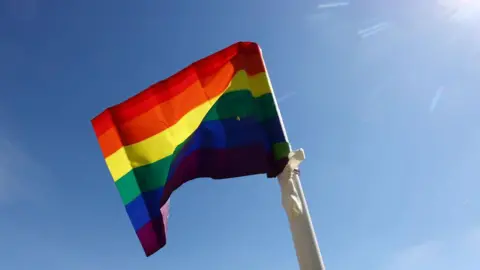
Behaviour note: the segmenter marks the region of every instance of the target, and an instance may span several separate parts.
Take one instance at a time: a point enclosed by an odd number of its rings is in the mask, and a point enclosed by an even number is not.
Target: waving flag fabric
[[[168,213],[168,201],[172,192],[189,180],[202,177],[217,179],[231,178],[256,174],[265,174],[269,177],[275,177],[282,171],[287,162],[289,147],[277,110],[266,72],[260,49],[256,43],[240,42],[196,62],[166,80],[161,81],[122,103],[107,109],[91,121],[104,157],[132,224],[147,256],[151,255],[164,246],[166,242],[165,230]]]

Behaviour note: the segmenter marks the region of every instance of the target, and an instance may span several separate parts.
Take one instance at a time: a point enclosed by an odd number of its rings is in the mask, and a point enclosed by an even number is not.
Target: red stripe
[[[265,67],[261,55],[259,46],[255,43],[249,42],[239,42],[194,63],[181,71],[166,79],[155,84],[138,94],[119,104],[109,108],[93,119],[92,122],[97,138],[115,126],[112,117],[113,116],[116,122],[125,123],[135,118],[139,115],[151,109],[157,105],[165,102],[182,92],[198,80],[203,84],[208,82],[209,79],[225,65],[230,62],[234,67],[235,70],[244,70],[250,75],[254,75],[265,71]]]

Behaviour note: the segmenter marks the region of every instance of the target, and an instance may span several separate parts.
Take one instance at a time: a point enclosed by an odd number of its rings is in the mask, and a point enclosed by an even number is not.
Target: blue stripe
[[[265,152],[271,152],[273,144],[280,142],[284,142],[285,138],[280,124],[278,118],[272,118],[266,121],[260,122],[253,117],[245,117],[247,118],[215,120],[203,122],[195,132],[191,136],[175,158],[171,165],[168,178],[172,176],[176,169],[185,157],[200,149],[223,149],[243,147],[254,145],[263,145]],[[153,219],[160,215],[160,203],[163,192],[163,187],[156,190],[143,193],[126,206],[126,210],[133,226],[136,231]]]
[[[159,216],[160,216],[160,203],[163,192],[163,187],[156,190],[151,191],[142,193],[142,195],[138,197],[127,205],[126,208],[127,213],[135,230],[136,231],[142,227],[146,224],[151,220]]]
[[[180,153],[175,158],[170,168],[168,178],[170,178],[182,160],[193,152],[202,149],[222,149],[240,147],[255,144],[257,145],[262,144],[268,153],[276,142],[285,142],[285,137],[279,121],[276,117],[260,123],[255,117],[245,117],[247,118],[215,120],[203,122],[183,146]]]

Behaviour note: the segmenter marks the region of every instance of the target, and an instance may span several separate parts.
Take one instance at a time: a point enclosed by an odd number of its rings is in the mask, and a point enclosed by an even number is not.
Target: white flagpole
[[[299,270],[325,270],[325,268],[318,244],[305,197],[303,191],[299,176],[299,164],[305,159],[305,155],[303,149],[292,152],[290,148],[289,162],[281,174],[277,177],[280,185],[282,202],[283,207],[288,217],[290,228],[299,265]],[[273,97],[285,136],[287,135],[283,121],[268,73],[267,69],[265,68],[266,75]],[[261,50],[260,51],[263,59],[263,54]]]
[[[283,172],[277,177],[281,188],[282,205],[288,217],[289,222],[298,262],[301,270],[325,270],[325,268],[318,244],[308,208],[299,177],[299,172],[298,165],[305,159],[305,155],[303,149],[301,149],[290,153],[289,157],[289,161]]]

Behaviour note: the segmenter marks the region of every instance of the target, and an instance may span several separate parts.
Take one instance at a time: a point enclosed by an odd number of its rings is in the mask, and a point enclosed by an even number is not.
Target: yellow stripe
[[[254,97],[258,97],[271,92],[270,85],[269,87],[267,76],[265,72],[259,73],[253,76],[249,76],[244,70],[240,70],[234,76],[230,85],[226,91],[229,92],[239,90],[244,90],[249,89]]]
[[[182,143],[198,128],[205,116],[221,96],[213,97],[213,98],[185,114],[176,124],[168,128],[162,132],[140,142],[127,146],[121,148],[107,158],[106,162],[114,181],[118,180],[132,169],[152,163],[164,158],[172,154],[177,146]],[[260,73],[250,77],[243,71],[239,71],[232,80],[230,85],[226,91],[232,91],[249,89],[255,97],[271,92],[265,73]]]

